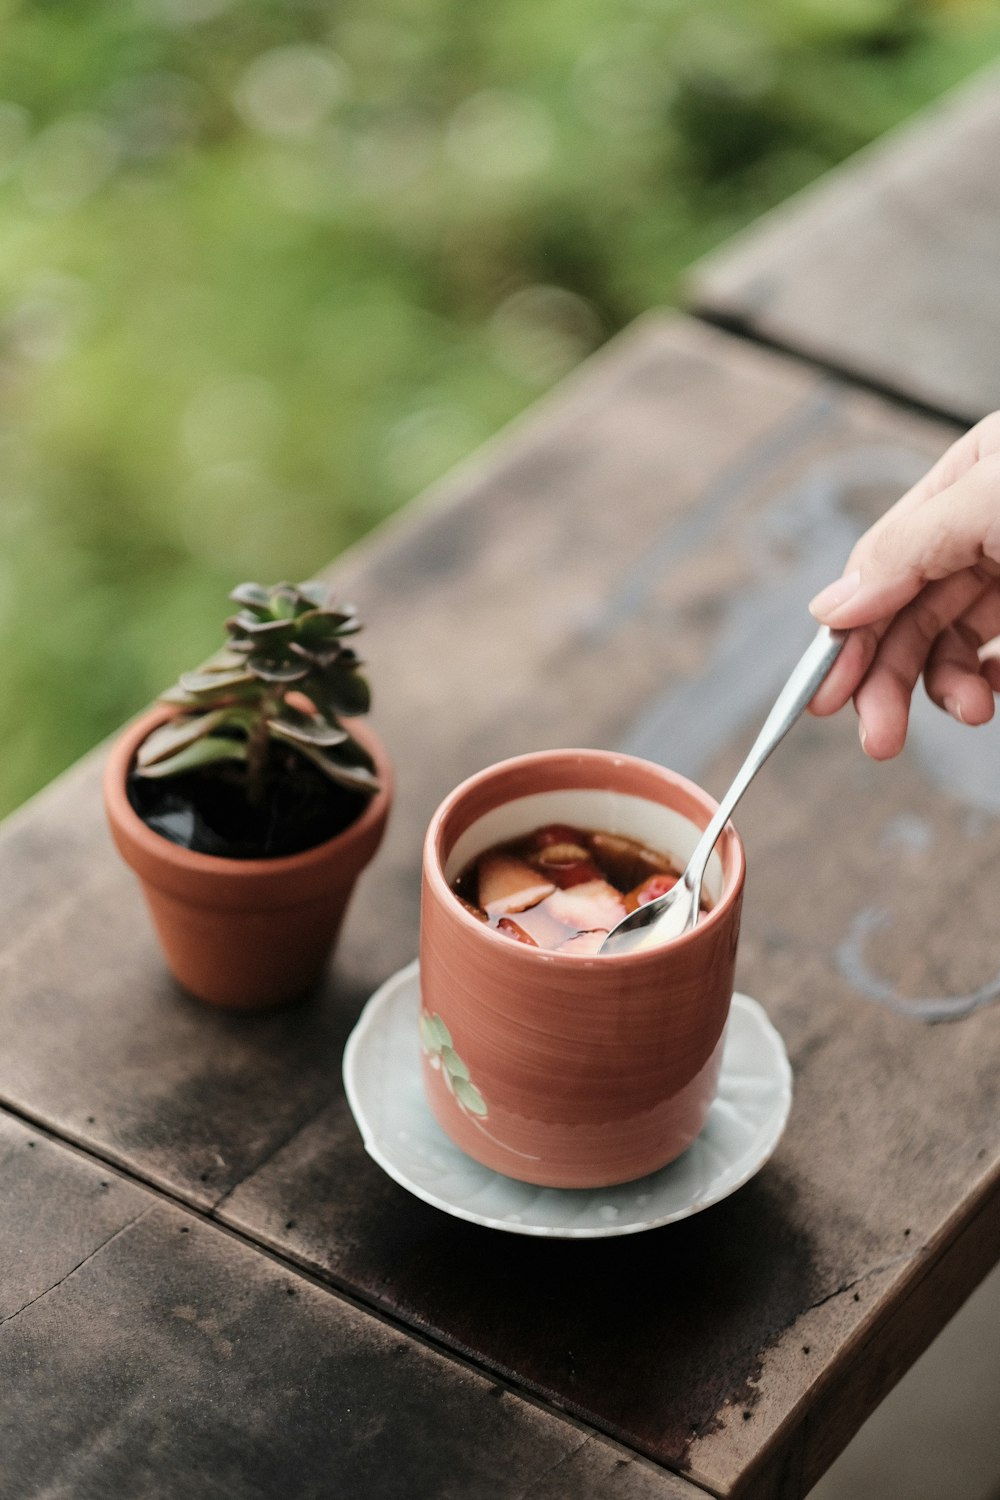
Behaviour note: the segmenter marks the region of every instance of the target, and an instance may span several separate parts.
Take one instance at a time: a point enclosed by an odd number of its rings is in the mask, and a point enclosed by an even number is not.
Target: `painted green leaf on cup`
[[[476,1087],[466,1078],[454,1078],[453,1083],[454,1093],[460,1104],[472,1113],[478,1116],[485,1116],[487,1112],[487,1107],[484,1099]]]
[[[431,1024],[431,1017],[421,1010],[419,1017],[419,1027],[421,1042],[424,1050],[429,1053],[437,1052],[437,1041],[435,1031]]]
[[[477,1117],[484,1117],[488,1114],[486,1102],[480,1092],[471,1081],[469,1069],[454,1048],[451,1036],[447,1026],[439,1015],[422,1010],[419,1015],[419,1030],[423,1047],[433,1067],[442,1069],[445,1084],[463,1110]]]
[[[452,1040],[449,1030],[439,1015],[421,1011],[419,1020],[421,1036],[425,1048],[431,1053],[441,1053],[444,1048],[452,1048]]]
[[[469,1071],[467,1067],[451,1046],[445,1046],[442,1050],[441,1055],[442,1063],[452,1081],[462,1080],[467,1082],[469,1078]]]

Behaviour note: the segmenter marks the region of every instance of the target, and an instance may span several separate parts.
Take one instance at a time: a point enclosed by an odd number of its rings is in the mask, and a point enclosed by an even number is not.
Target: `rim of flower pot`
[[[466,778],[444,799],[433,816],[424,839],[424,871],[438,898],[448,898],[453,917],[484,941],[502,944],[505,953],[511,946],[511,939],[481,921],[463,908],[444,877],[443,840],[444,827],[455,806],[484,782],[498,776],[569,758],[595,766],[632,767],[655,774],[699,804],[706,814],[705,822],[699,826],[702,832],[718,808],[718,802],[696,782],[655,762],[618,752],[589,749],[562,748],[530,752],[494,763]],[[700,938],[709,929],[721,922],[741,895],[745,879],[746,863],[742,838],[730,821],[718,839],[717,848],[724,843],[733,860],[731,879],[725,881],[720,898],[695,927],[659,946],[643,951],[598,955],[579,955],[517,945],[522,961],[546,966],[554,962],[584,968],[596,963],[635,966],[657,962],[664,950],[677,951]]]
[[[351,732],[375,758],[380,787],[355,819],[334,836],[297,853],[254,859],[246,859],[208,854],[179,845],[153,830],[132,807],[126,792],[126,778],[140,745],[159,725],[179,715],[177,710],[165,706],[148,709],[124,729],[113,745],[105,766],[103,788],[108,814],[114,818],[132,843],[150,860],[188,872],[236,875],[245,880],[260,880],[303,872],[325,860],[332,846],[347,840],[357,841],[374,831],[385,818],[394,788],[392,768],[382,742],[370,726],[355,719],[346,720]]]

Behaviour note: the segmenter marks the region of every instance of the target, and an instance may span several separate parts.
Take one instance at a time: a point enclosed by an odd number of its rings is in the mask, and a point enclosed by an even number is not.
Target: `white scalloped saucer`
[[[368,1002],[346,1045],[343,1070],[347,1098],[369,1155],[400,1185],[435,1208],[482,1226],[522,1234],[562,1238],[598,1238],[641,1232],[693,1215],[734,1192],[756,1174],[772,1154],[785,1127],[791,1104],[791,1070],[782,1039],[756,1001],[735,993],[729,1018],[718,1092],[702,1134],[681,1158],[648,1177],[604,1190],[537,1188],[497,1173],[475,1162],[450,1141],[434,1119],[423,1091],[417,1021],[420,1002],[418,964],[416,960],[384,983]]]

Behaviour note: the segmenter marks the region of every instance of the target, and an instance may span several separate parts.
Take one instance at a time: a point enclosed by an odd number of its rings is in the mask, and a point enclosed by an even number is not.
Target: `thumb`
[[[849,629],[889,618],[914,599],[926,584],[985,562],[1000,563],[1000,457],[991,454],[975,464],[952,485],[914,507],[894,506],[864,535],[853,550],[846,575],[820,592],[810,603],[810,610],[819,621],[836,628]]]

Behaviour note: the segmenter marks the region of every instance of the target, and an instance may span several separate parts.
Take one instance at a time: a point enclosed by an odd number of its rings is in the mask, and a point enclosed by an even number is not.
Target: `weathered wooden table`
[[[773,212],[704,261],[691,279],[692,298],[700,311],[872,384],[968,423],[1000,406],[1000,365],[995,354],[1000,333],[1000,301],[997,278],[997,236],[1000,219],[1000,69],[993,67]]]
[[[446,1217],[397,1188],[365,1155],[339,1084],[342,1044],[367,995],[416,952],[420,835],[438,799],[468,772],[511,753],[557,744],[612,745],[661,759],[721,792],[811,629],[804,603],[839,564],[855,534],[936,456],[955,429],[781,355],[681,316],[640,322],[486,453],[339,563],[334,575],[363,610],[378,724],[397,761],[400,792],[388,843],[361,887],[329,982],[311,1002],[265,1018],[217,1014],[184,997],[164,975],[136,888],[103,833],[95,754],[8,821],[0,838],[0,1496],[347,1496],[361,1500],[697,1500],[697,1496],[801,1497],[1000,1254],[1000,947],[994,915],[1000,808],[996,730],[966,731],[921,702],[904,758],[881,768],[863,759],[850,718],[800,723],[739,810],[750,866],[737,982],[762,1002],[786,1039],[797,1079],[792,1121],[774,1159],[738,1194],[690,1220],[642,1235],[572,1244],[501,1235]],[[952,888],[944,904],[933,876],[947,866]]]

